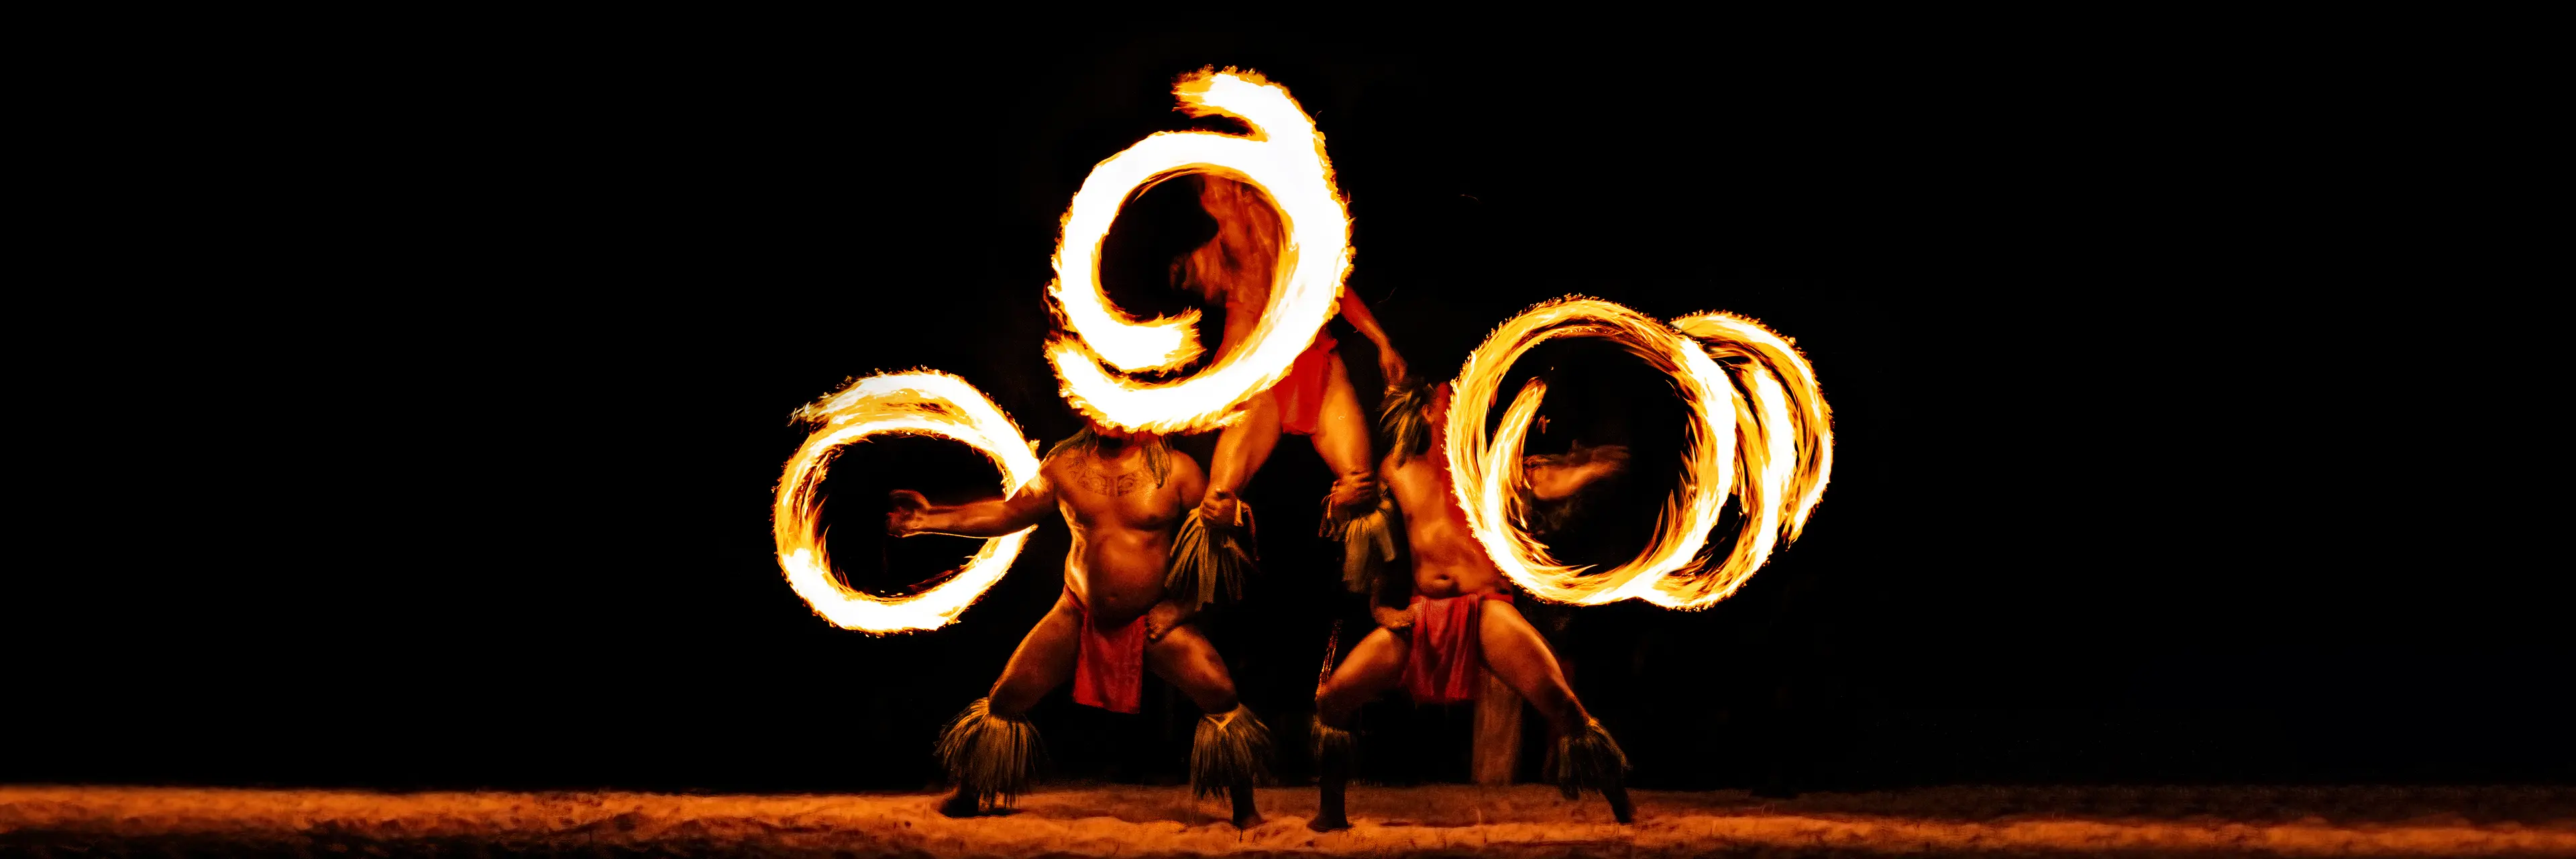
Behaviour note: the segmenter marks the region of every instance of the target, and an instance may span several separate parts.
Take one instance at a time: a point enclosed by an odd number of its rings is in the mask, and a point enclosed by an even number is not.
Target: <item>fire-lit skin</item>
[[[1254,232],[1274,226],[1267,217],[1248,217],[1249,207],[1269,204],[1237,183],[1210,178],[1202,181],[1201,203],[1219,224],[1218,234],[1184,261],[1189,283],[1209,305],[1223,305],[1226,321],[1220,354],[1227,354],[1252,337],[1256,324],[1270,302],[1270,272],[1275,264],[1275,237],[1267,240]],[[1375,506],[1376,475],[1371,465],[1370,426],[1338,351],[1329,356],[1316,430],[1310,441],[1335,476],[1335,512],[1346,517],[1364,514]],[[1208,521],[1232,521],[1239,494],[1269,457],[1283,434],[1277,396],[1267,389],[1246,404],[1242,418],[1222,431],[1213,455],[1209,490],[1201,512]],[[1364,302],[1346,290],[1336,299],[1340,316],[1377,347],[1381,375],[1390,385],[1406,378],[1409,367]],[[1247,262],[1230,262],[1228,257],[1254,257]],[[1254,276],[1224,276],[1246,270]]]
[[[1562,455],[1524,457],[1524,470],[1531,496],[1542,502],[1554,502],[1570,498],[1586,485],[1624,471],[1629,460],[1628,449],[1621,445],[1585,446],[1578,443],[1574,450]],[[1542,417],[1540,424],[1543,428],[1547,420]]]
[[[1193,613],[1166,599],[1164,582],[1177,526],[1205,492],[1205,473],[1185,453],[1169,451],[1169,475],[1158,488],[1147,468],[1146,453],[1124,433],[1094,424],[1091,429],[1102,437],[1096,453],[1078,447],[1045,462],[1038,477],[1011,496],[952,506],[931,506],[916,492],[897,490],[887,522],[888,534],[899,537],[930,533],[977,537],[1014,533],[1040,523],[1051,510],[1060,513],[1073,536],[1062,576],[1067,592],[1025,637],[990,690],[990,713],[1020,717],[1043,696],[1069,680],[1074,671],[1084,605],[1090,605],[1095,626],[1116,629],[1142,615],[1147,619],[1145,665],[1210,714],[1224,714],[1239,706],[1232,678],[1211,643],[1190,621]],[[1254,824],[1249,785],[1233,787],[1237,825]],[[954,817],[975,814],[977,799],[961,790],[942,807]]]
[[[1412,593],[1436,600],[1508,589],[1508,582],[1480,547],[1448,481],[1429,454],[1413,455],[1399,464],[1391,453],[1380,467],[1389,491],[1401,509],[1412,567]],[[1490,672],[1534,706],[1558,736],[1585,726],[1590,716],[1573,693],[1558,662],[1535,628],[1511,603],[1488,600],[1480,607],[1479,654]],[[1317,691],[1317,709],[1323,723],[1346,730],[1360,707],[1400,682],[1410,649],[1409,639],[1396,632],[1412,625],[1412,609],[1396,609],[1381,602],[1371,610],[1379,625],[1356,645],[1342,664]],[[1577,466],[1536,459],[1529,465],[1533,486],[1547,487],[1538,501],[1555,501],[1572,495],[1586,483],[1619,470],[1618,460],[1598,457]],[[1310,826],[1319,830],[1349,828],[1348,819],[1329,806]],[[1623,787],[1608,792],[1615,816],[1625,823],[1634,813]]]

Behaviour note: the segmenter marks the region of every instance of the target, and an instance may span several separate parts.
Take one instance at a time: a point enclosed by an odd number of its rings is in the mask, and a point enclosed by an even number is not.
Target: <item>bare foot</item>
[[[938,807],[938,812],[944,816],[954,818],[974,817],[979,815],[981,811],[979,804],[974,797],[967,795],[962,791],[953,795]]]
[[[1352,828],[1351,824],[1344,815],[1337,813],[1328,815],[1320,814],[1307,824],[1308,829],[1319,832],[1325,832],[1345,830]]]
[[[1634,823],[1634,808],[1627,792],[1623,785],[1613,785],[1603,791],[1605,798],[1609,801],[1615,820],[1622,825]]]
[[[1236,785],[1229,790],[1233,810],[1232,823],[1239,830],[1247,830],[1259,824],[1262,820],[1255,807],[1252,788],[1247,785]]]

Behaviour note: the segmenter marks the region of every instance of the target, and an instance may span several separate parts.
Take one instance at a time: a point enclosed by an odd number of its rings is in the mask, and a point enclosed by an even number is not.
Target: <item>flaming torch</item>
[[[1132,431],[1177,434],[1220,426],[1231,411],[1277,382],[1332,314],[1351,260],[1347,211],[1335,184],[1321,134],[1287,90],[1252,72],[1205,70],[1183,77],[1174,88],[1184,114],[1235,117],[1250,127],[1250,136],[1201,131],[1156,133],[1095,166],[1066,212],[1054,264],[1057,280],[1048,289],[1065,329],[1047,348],[1067,402],[1102,423]],[[1205,352],[1195,336],[1196,312],[1139,322],[1112,306],[1097,280],[1101,244],[1124,203],[1135,192],[1192,171],[1219,174],[1257,186],[1279,207],[1286,232],[1279,257],[1281,271],[1253,333],[1238,348],[1187,379],[1151,385],[1111,375],[1103,366],[1129,373],[1181,367]]]
[[[1595,299],[1567,298],[1541,304],[1504,322],[1471,354],[1454,383],[1456,398],[1444,428],[1453,487],[1478,542],[1497,566],[1524,590],[1541,599],[1591,606],[1637,597],[1667,608],[1702,609],[1735,592],[1768,558],[1780,539],[1795,539],[1824,488],[1830,469],[1829,413],[1806,362],[1787,341],[1748,319],[1715,313],[1694,315],[1669,325],[1620,305]],[[1512,364],[1542,342],[1561,337],[1608,339],[1672,378],[1690,416],[1684,431],[1678,486],[1656,521],[1656,531],[1638,557],[1605,571],[1562,564],[1520,526],[1527,516],[1521,446],[1546,392],[1536,379],[1519,390],[1494,431],[1486,431],[1487,415]],[[1736,499],[1744,522],[1725,557],[1702,557],[1730,495]]]
[[[947,438],[971,445],[1002,470],[1004,493],[1015,493],[1041,472],[1034,446],[989,398],[962,379],[932,370],[865,377],[795,414],[817,428],[788,462],[773,507],[773,530],[779,561],[793,590],[820,615],[838,627],[876,633],[934,629],[951,623],[1006,573],[1035,527],[987,541],[966,565],[923,593],[886,599],[850,589],[833,574],[819,528],[820,486],[832,461],[842,448],[878,434],[911,434]]]

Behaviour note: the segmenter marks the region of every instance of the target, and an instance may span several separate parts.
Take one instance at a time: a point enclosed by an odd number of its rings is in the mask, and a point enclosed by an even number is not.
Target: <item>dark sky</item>
[[[2305,66],[2240,49],[1879,53],[1821,37],[1345,36],[1174,34],[930,42],[884,32],[852,44],[702,42],[450,55],[393,70],[352,57],[162,86],[179,137],[156,162],[158,216],[65,288],[75,321],[43,386],[64,451],[25,538],[56,560],[13,574],[12,739],[0,780],[815,790],[922,786],[935,725],[979,694],[1056,591],[1064,528],[1046,524],[1009,578],[952,629],[883,639],[830,628],[789,592],[770,553],[769,494],[802,433],[787,414],[857,374],[930,366],[971,380],[1045,443],[1076,428],[1040,356],[1056,219],[1093,162],[1185,119],[1169,110],[1171,77],[1206,64],[1254,67],[1289,87],[1323,129],[1355,221],[1356,289],[1419,368],[1453,368],[1489,327],[1535,301],[1583,292],[1663,316],[1724,308],[1798,338],[1836,411],[1835,479],[1806,537],[1715,610],[1680,614],[1632,604],[1575,611],[1561,639],[1578,688],[1659,787],[1741,787],[1782,777],[1815,789],[1968,781],[2523,781],[2567,778],[2565,648],[2534,581],[2564,564],[2518,559],[2499,536],[2541,524],[2510,501],[2476,504],[2466,470],[2515,462],[2517,440],[2475,439],[2441,410],[2487,399],[2436,355],[2469,347],[2379,316],[2392,307],[2476,322],[2514,315],[2386,270],[2360,226],[2420,189],[2380,130],[2423,101],[2401,59]],[[1284,527],[1254,601],[1215,631],[1248,700],[1282,730],[1299,730],[1333,604],[1324,565]],[[1038,715],[1067,775],[1154,780],[1178,773],[1189,711],[1169,700],[1124,720],[1050,701]],[[960,447],[899,441],[852,452],[831,489],[862,532],[893,485],[970,496],[992,480]],[[1111,277],[1133,290],[1197,229],[1185,210],[1148,197],[1111,241]],[[1294,520],[1326,483],[1320,463],[1292,439],[1254,487],[1254,502]],[[886,550],[860,535],[835,550],[855,578],[937,569],[964,541]],[[1463,743],[1463,727],[1396,705],[1372,711],[1381,735]],[[126,271],[163,290],[109,290]]]

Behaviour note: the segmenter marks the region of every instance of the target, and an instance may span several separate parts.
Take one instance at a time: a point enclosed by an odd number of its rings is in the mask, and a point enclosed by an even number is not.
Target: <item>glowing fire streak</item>
[[[799,410],[796,417],[819,426],[788,463],[774,503],[773,527],[779,561],[793,590],[820,615],[837,626],[874,633],[935,629],[953,621],[1006,573],[1035,527],[986,541],[979,551],[946,581],[911,597],[883,598],[850,590],[833,574],[819,528],[820,488],[829,465],[841,448],[878,434],[905,434],[941,437],[967,443],[1002,470],[1005,493],[1014,494],[1039,474],[1041,466],[1033,445],[990,399],[962,379],[930,370],[862,378],[833,395]]]
[[[1048,353],[1069,404],[1104,424],[1137,431],[1176,433],[1208,429],[1225,423],[1229,412],[1277,382],[1332,314],[1351,260],[1348,216],[1314,123],[1285,89],[1249,72],[1203,70],[1182,79],[1175,88],[1185,114],[1229,116],[1246,122],[1251,137],[1201,131],[1156,133],[1102,162],[1089,174],[1066,213],[1054,265],[1058,279],[1049,289],[1067,333],[1050,342]],[[1121,208],[1133,192],[1190,171],[1238,178],[1259,188],[1279,207],[1286,233],[1278,260],[1285,275],[1277,279],[1255,330],[1238,349],[1184,381],[1149,385],[1113,376],[1100,365],[1127,372],[1175,368],[1203,353],[1194,332],[1198,312],[1141,323],[1113,308],[1098,282],[1099,248]]]
[[[1831,412],[1816,381],[1813,369],[1790,341],[1749,318],[1714,312],[1677,318],[1673,323],[1678,332],[1698,340],[1733,371],[1741,385],[1751,380],[1764,407],[1760,424],[1768,438],[1766,475],[1779,471],[1779,476],[1766,476],[1766,497],[1779,499],[1766,514],[1788,513],[1778,539],[1796,540],[1829,482],[1832,463]],[[1739,425],[1751,414],[1739,408]]]
[[[1503,323],[1470,356],[1454,383],[1456,396],[1444,430],[1455,492],[1478,541],[1497,566],[1525,591],[1544,600],[1589,605],[1637,597],[1667,608],[1700,609],[1732,594],[1764,563],[1782,537],[1794,540],[1824,488],[1830,465],[1829,413],[1814,382],[1811,369],[1788,342],[1749,320],[1722,314],[1696,314],[1670,326],[1619,305],[1594,299],[1568,298],[1539,305]],[[1535,378],[1518,393],[1490,436],[1483,427],[1509,367],[1533,347],[1560,336],[1608,339],[1672,378],[1688,410],[1677,488],[1658,518],[1655,533],[1639,556],[1606,572],[1560,564],[1519,525],[1527,520],[1526,486],[1520,450],[1546,390]],[[1730,494],[1738,498],[1743,523],[1724,558],[1701,558]]]

